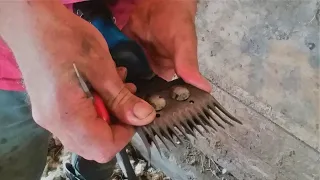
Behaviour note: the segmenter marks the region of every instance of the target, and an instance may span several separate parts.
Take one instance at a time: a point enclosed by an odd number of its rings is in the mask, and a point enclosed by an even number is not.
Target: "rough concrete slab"
[[[283,179],[299,180],[306,179],[315,179],[320,177],[319,171],[320,169],[320,155],[317,151],[296,138],[290,134],[284,132],[282,128],[272,122],[254,110],[241,103],[229,94],[215,86],[216,91],[213,94],[223,105],[237,117],[245,123],[241,126],[229,128],[225,131],[221,131],[212,135],[207,135],[206,138],[200,138],[196,141],[194,141],[194,145],[206,154],[213,156],[216,161],[231,172],[236,177],[239,179]]]
[[[210,79],[217,85],[266,117],[312,147],[319,150],[320,139],[319,126],[320,122],[319,87],[319,67],[320,63],[319,48],[319,24],[320,4],[315,0],[283,0],[279,1],[249,0],[211,0],[209,1],[199,1],[197,21],[197,28],[199,40],[199,60],[203,74]]]

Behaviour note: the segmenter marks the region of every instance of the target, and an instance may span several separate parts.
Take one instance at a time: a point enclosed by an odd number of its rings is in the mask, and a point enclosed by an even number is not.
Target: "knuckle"
[[[96,161],[100,163],[106,163],[112,160],[114,156],[115,155],[111,155],[110,153],[103,153],[99,154],[96,158]]]
[[[125,85],[121,88],[121,89],[117,95],[113,100],[111,103],[111,108],[112,110],[116,110],[118,108],[123,105],[131,99],[132,99],[133,95],[127,88]]]
[[[111,148],[104,145],[106,144],[99,144],[96,148],[92,155],[94,156],[93,159],[98,162],[101,163],[106,163],[112,160],[114,157],[116,153],[116,152],[113,151],[113,148]]]

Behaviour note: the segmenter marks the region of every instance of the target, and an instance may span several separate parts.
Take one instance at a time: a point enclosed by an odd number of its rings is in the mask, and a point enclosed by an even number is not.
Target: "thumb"
[[[125,85],[122,80],[119,76],[116,69],[114,61],[112,60],[110,55],[109,60],[96,60],[100,62],[92,63],[93,68],[87,71],[87,78],[94,88],[100,95],[103,98],[108,110],[117,118],[124,123],[137,126],[145,125],[149,123],[154,119],[156,114],[154,108],[150,104],[131,93],[129,89]]]

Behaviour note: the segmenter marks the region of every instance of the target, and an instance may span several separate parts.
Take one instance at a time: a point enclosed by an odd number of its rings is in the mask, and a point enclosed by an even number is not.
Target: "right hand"
[[[50,12],[45,19],[39,16],[36,23],[38,30],[32,35],[33,43],[29,48],[29,54],[13,49],[15,53],[22,72],[27,90],[30,98],[34,120],[41,126],[51,132],[60,139],[64,146],[69,150],[89,160],[94,160],[101,163],[111,160],[131,139],[134,133],[134,128],[130,125],[144,125],[149,123],[155,118],[155,110],[147,103],[133,94],[136,88],[133,84],[124,84],[123,80],[125,77],[125,69],[117,71],[115,64],[108,50],[108,47],[102,35],[89,23],[72,14],[71,12],[62,9],[60,13]],[[91,100],[87,98],[80,86],[73,68],[73,63],[75,63],[79,71],[83,76],[101,96],[104,100],[108,110],[122,122],[115,124],[109,125],[97,116],[95,109]]]

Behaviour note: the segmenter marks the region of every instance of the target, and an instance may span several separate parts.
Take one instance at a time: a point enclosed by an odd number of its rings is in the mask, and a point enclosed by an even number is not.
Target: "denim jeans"
[[[40,180],[46,161],[48,144],[49,132],[39,126],[33,121],[30,104],[26,93],[22,92],[6,91],[0,90],[0,180]],[[72,163],[73,167],[87,180],[103,180],[110,179],[115,165],[115,159],[107,163],[103,164],[96,163],[95,161],[88,161],[74,154]]]

